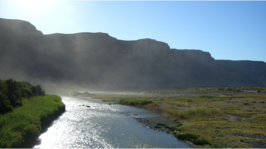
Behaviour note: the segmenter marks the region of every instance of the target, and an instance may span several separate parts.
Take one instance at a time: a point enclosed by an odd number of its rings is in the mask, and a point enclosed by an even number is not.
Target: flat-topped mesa
[[[119,51],[124,52],[127,56],[127,54],[133,57],[136,56],[142,58],[146,58],[161,57],[165,56],[165,53],[170,50],[170,48],[168,44],[163,42],[157,41],[153,39],[146,38],[146,39],[133,40],[129,41],[122,40],[118,40],[119,46]]]
[[[191,59],[191,60],[204,63],[205,62],[214,62],[215,60],[211,55],[209,52],[201,51],[203,50],[187,49],[172,49],[170,50],[174,50],[175,56],[176,56],[180,58],[187,59]]]
[[[242,61],[228,61],[214,60],[210,53],[198,50],[171,49],[167,43],[148,38],[131,41],[119,40],[105,33],[90,33],[84,32],[73,34],[54,34],[44,35],[28,22],[19,20],[0,19],[0,79],[4,75],[10,78],[25,80],[38,80],[43,81],[62,82],[66,81],[81,84],[99,85],[110,84],[110,86],[183,86],[192,86],[197,85],[201,86],[238,85],[266,85],[266,66],[265,62]]]
[[[82,38],[86,40],[86,39],[101,40],[110,38],[115,39],[115,38],[110,36],[109,34],[105,33],[98,32],[94,33],[86,32],[82,32],[78,33],[68,34],[58,33],[48,34],[44,36],[46,36],[52,38],[52,37],[56,38],[55,37],[59,38],[66,37],[77,37]]]
[[[168,44],[160,41],[157,41],[153,39],[146,38],[144,39],[140,39],[135,41],[135,46],[140,46],[149,50],[156,50],[158,49],[169,50],[170,48]]]
[[[250,78],[253,82],[257,82],[258,84],[256,85],[265,85],[266,83],[266,76],[265,78],[266,72],[266,63],[262,61],[252,61],[242,60],[238,61],[226,60],[216,60],[218,64],[224,67],[229,69],[231,71],[236,71],[243,76]]]
[[[0,18],[0,35],[4,35],[8,37],[14,36],[12,37],[15,38],[18,36],[30,37],[34,36],[34,37],[38,36],[42,36],[43,35],[41,31],[37,30],[35,26],[34,26],[30,23],[26,21],[21,20],[3,19]],[[5,30],[2,30],[2,28],[5,28]]]
[[[72,49],[73,52],[90,51],[103,52],[107,52],[113,48],[113,46],[115,46],[117,42],[117,39],[113,37],[109,36],[109,34],[103,33],[97,33],[81,32],[83,33],[67,34],[57,34],[59,33],[53,34],[45,35],[46,40],[51,43],[55,45],[57,50],[59,48],[63,50],[69,49]]]

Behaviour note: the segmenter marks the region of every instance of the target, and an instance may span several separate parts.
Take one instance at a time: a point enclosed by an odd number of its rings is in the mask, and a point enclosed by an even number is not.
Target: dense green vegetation
[[[21,106],[22,106],[22,98],[30,98],[36,96],[44,96],[45,94],[45,92],[40,85],[32,86],[29,82],[23,81],[16,81],[12,79],[5,80],[1,80],[0,78],[0,114],[3,114],[8,112],[12,112],[14,107]]]
[[[37,137],[40,133],[44,125],[55,117],[59,115],[65,109],[65,105],[61,102],[61,98],[59,96],[51,95],[47,95],[43,96],[39,96],[27,98],[22,98],[21,102],[23,106],[13,108],[13,112],[5,113],[7,114],[0,115],[0,148],[13,147],[22,147],[30,138]],[[24,147],[29,147],[28,145]]]
[[[23,81],[16,81],[12,79],[6,80],[0,80],[0,148],[13,147],[30,147],[26,145],[31,139],[36,137],[41,133],[42,127],[54,117],[61,113],[65,109],[65,105],[61,102],[61,98],[59,96],[51,95],[45,95],[45,92],[40,85],[32,86],[29,82]]]
[[[141,98],[129,99],[131,98],[122,98],[122,100],[121,98],[119,102],[120,104],[131,105],[146,105],[150,103],[152,103],[152,101],[147,99]]]
[[[98,99],[102,99],[106,101],[115,101],[120,103],[126,98],[127,103],[141,99],[145,101],[152,101],[147,104],[127,104],[130,105],[141,107],[164,115],[179,122],[175,125],[170,127],[172,132],[178,139],[190,141],[197,147],[209,147],[230,148],[234,147],[241,148],[247,148],[252,147],[257,148],[261,148],[260,144],[265,143],[266,135],[266,100],[265,87],[240,87],[242,88],[240,92],[234,91],[239,88],[233,88],[226,87],[222,88],[214,87],[209,88],[198,88],[175,91],[164,90],[166,91],[148,91],[148,93],[154,93],[154,97],[148,94],[150,96],[143,97],[99,96],[92,96],[92,98]],[[173,96],[175,92],[178,93],[184,93],[183,96]],[[186,93],[190,93],[193,92],[193,96],[186,96]],[[251,93],[243,91],[248,89]],[[205,94],[209,92],[212,94]]]

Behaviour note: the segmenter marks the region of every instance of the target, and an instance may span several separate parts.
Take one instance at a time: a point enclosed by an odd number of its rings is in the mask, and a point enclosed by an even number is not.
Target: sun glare
[[[55,0],[14,0],[14,3],[20,8],[25,10],[26,11],[41,11],[49,9],[49,8]]]

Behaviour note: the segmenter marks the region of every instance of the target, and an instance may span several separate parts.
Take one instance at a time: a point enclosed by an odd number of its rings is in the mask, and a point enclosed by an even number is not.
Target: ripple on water
[[[35,148],[80,148],[84,147],[88,148],[144,148],[149,147],[172,148],[182,147],[183,148],[190,148],[186,143],[177,140],[173,135],[155,131],[144,126],[133,119],[120,113],[137,113],[141,117],[154,116],[155,114],[143,109],[120,105],[108,105],[107,103],[97,100],[86,98],[82,98],[62,97],[62,100],[66,106],[66,112],[53,122],[51,126],[47,130],[47,131],[40,135],[39,139],[42,140],[40,144],[35,146]],[[88,105],[92,108],[88,108],[85,106],[78,106],[80,105]]]

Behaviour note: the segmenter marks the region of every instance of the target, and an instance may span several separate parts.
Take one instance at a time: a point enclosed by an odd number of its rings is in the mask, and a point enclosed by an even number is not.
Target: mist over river
[[[149,111],[139,108],[115,104],[109,105],[109,103],[94,99],[78,97],[62,97],[62,100],[66,106],[66,112],[62,114],[59,118],[52,122],[51,126],[43,133],[39,136],[40,142],[39,144],[34,146],[34,148],[106,148],[145,148],[150,147],[155,148],[191,148],[185,143],[177,140],[172,134],[168,134],[164,132],[155,131],[139,123],[131,117],[133,113],[140,118],[151,117],[156,117],[157,115]]]

